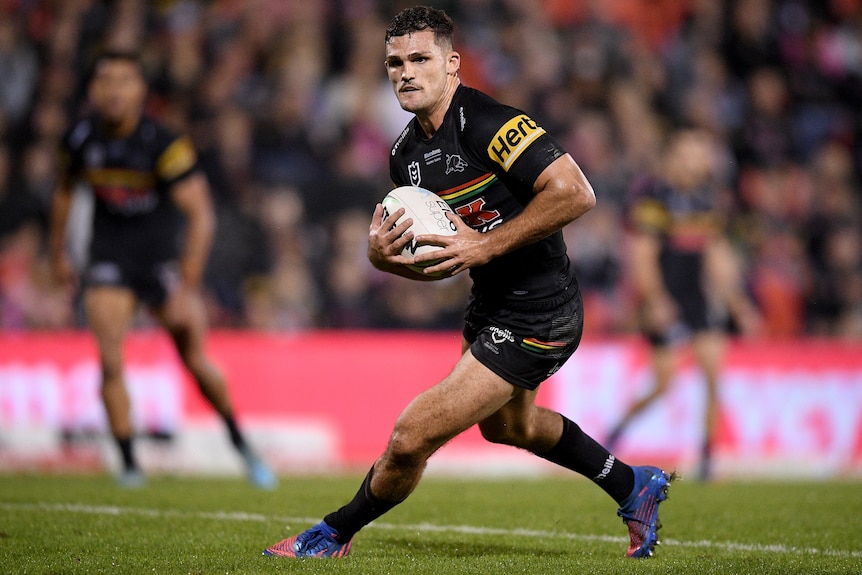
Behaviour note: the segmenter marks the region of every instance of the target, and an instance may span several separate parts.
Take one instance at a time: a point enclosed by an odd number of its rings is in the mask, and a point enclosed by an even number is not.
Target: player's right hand
[[[404,208],[400,208],[385,217],[383,205],[378,203],[373,214],[371,223],[369,227],[368,250],[368,257],[373,266],[383,271],[394,271],[412,262],[412,258],[405,257],[402,253],[405,247],[413,237],[413,233],[408,230],[412,224],[412,219],[408,218],[396,225],[397,220],[405,213]]]
[[[53,279],[57,284],[66,287],[75,287],[77,284],[77,274],[70,258],[65,254],[53,257],[51,263],[51,271]]]
[[[678,320],[679,315],[677,306],[668,294],[662,293],[651,298],[646,302],[643,309],[645,325],[647,329],[656,333],[664,333],[669,330]]]

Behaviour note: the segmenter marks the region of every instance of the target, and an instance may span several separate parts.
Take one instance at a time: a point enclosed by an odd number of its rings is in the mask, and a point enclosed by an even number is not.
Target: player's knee
[[[189,329],[175,329],[171,331],[176,350],[182,362],[191,373],[196,377],[206,369],[206,358],[201,347],[197,345]]]
[[[101,364],[102,387],[109,387],[113,385],[118,385],[122,384],[122,378],[123,372],[122,363],[119,357],[115,358],[108,358],[102,357]]]
[[[432,442],[421,434],[408,431],[408,430],[396,428],[390,438],[386,451],[386,455],[390,464],[399,467],[410,467],[422,464],[433,452]]]

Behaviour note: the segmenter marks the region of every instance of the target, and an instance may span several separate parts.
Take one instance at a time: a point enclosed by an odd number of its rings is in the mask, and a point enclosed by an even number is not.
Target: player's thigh
[[[435,450],[465,430],[490,416],[511,400],[517,391],[515,387],[476,360],[468,349],[462,356],[449,375],[436,385],[417,396],[399,416],[393,436],[394,440],[405,443],[405,449]]]
[[[97,341],[103,356],[111,357],[119,354],[123,339],[134,317],[137,301],[133,292],[129,288],[114,286],[95,286],[87,288],[84,298],[85,310],[89,326]]]

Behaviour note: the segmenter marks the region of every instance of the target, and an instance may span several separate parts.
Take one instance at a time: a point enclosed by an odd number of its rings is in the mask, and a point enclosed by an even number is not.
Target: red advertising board
[[[397,414],[418,393],[443,378],[458,358],[461,337],[455,333],[329,331],[285,333],[215,332],[207,343],[211,355],[227,375],[237,414],[267,456],[284,472],[335,466],[368,467],[384,447]],[[862,475],[862,345],[813,340],[790,342],[735,342],[729,350],[721,388],[722,405],[716,472],[727,476],[792,472],[802,475]],[[62,437],[103,435],[106,427],[98,391],[99,372],[93,340],[88,333],[0,333],[0,467],[30,467],[35,452],[41,465],[68,456]],[[133,398],[135,426],[143,433],[151,432],[178,437],[173,450],[188,454],[167,461],[181,461],[188,471],[219,469],[211,463],[222,455],[208,443],[224,444],[223,433],[213,432],[219,424],[182,369],[168,339],[158,330],[132,333],[125,349],[127,382]],[[585,341],[572,360],[540,389],[539,403],[564,413],[600,440],[627,406],[651,384],[646,349],[638,339],[619,339],[608,341]],[[690,359],[685,357],[670,393],[634,423],[619,446],[619,456],[634,463],[652,461],[685,469],[695,465],[704,395],[700,376]],[[549,464],[513,449],[487,444],[474,428],[442,449],[432,461],[432,469],[486,472],[532,472],[549,469]]]

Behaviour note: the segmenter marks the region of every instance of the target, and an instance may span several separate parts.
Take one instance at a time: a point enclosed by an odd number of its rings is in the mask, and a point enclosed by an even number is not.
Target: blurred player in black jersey
[[[129,397],[123,377],[122,344],[140,301],[149,307],[171,336],[181,358],[207,400],[223,418],[234,446],[243,455],[252,482],[267,489],[276,486],[276,477],[252,451],[236,424],[224,377],[205,354],[206,315],[200,286],[215,226],[207,179],[197,167],[196,153],[189,139],[173,133],[143,113],[147,87],[140,60],[133,53],[107,52],[97,58],[88,90],[92,114],[76,122],[64,139],[65,172],[52,203],[50,247],[55,273],[63,281],[74,281],[74,270],[65,252],[66,229],[73,188],[78,181],[87,184],[94,197],[95,204],[89,260],[82,282],[86,315],[98,345],[102,370],[102,396],[111,429],[122,455],[123,469],[117,480],[124,486],[140,485],[144,479],[133,454]]]
[[[606,445],[612,449],[635,418],[667,392],[675,372],[679,345],[689,342],[706,384],[706,395],[698,475],[703,481],[710,477],[713,438],[719,411],[718,382],[726,344],[726,332],[732,321],[743,332],[757,331],[760,315],[744,291],[736,259],[724,234],[726,216],[721,207],[722,179],[719,174],[720,154],[713,137],[703,130],[684,129],[672,134],[657,176],[643,178],[633,186],[629,212],[629,224],[632,234],[629,257],[631,283],[639,304],[641,328],[651,347],[654,386],[631,406],[610,433]]]
[[[459,83],[460,56],[453,48],[453,22],[444,12],[422,6],[401,11],[391,22],[385,36],[385,68],[401,107],[416,115],[391,148],[390,171],[394,186],[417,185],[433,191],[456,211],[456,236],[418,236],[417,242],[442,246],[442,250],[414,258],[416,263],[443,258],[420,274],[404,266],[415,261],[400,254],[412,237],[409,219],[396,227],[402,208],[387,216],[378,204],[369,227],[369,259],[378,269],[420,281],[469,272],[474,284],[465,317],[461,358],[446,379],[417,396],[400,415],[385,451],[374,464],[353,499],[311,529],[269,547],[264,554],[287,557],[340,557],[349,553],[354,533],[408,497],[419,481],[430,455],[454,437],[477,423],[487,441],[519,447],[590,478],[616,501],[631,538],[628,557],[649,557],[656,542],[659,502],[664,500],[671,477],[656,467],[630,467],[616,458],[563,415],[534,405],[538,386],[559,369],[579,345],[583,327],[581,298],[560,230],[593,207],[595,200],[592,188],[571,156],[529,116]]]

